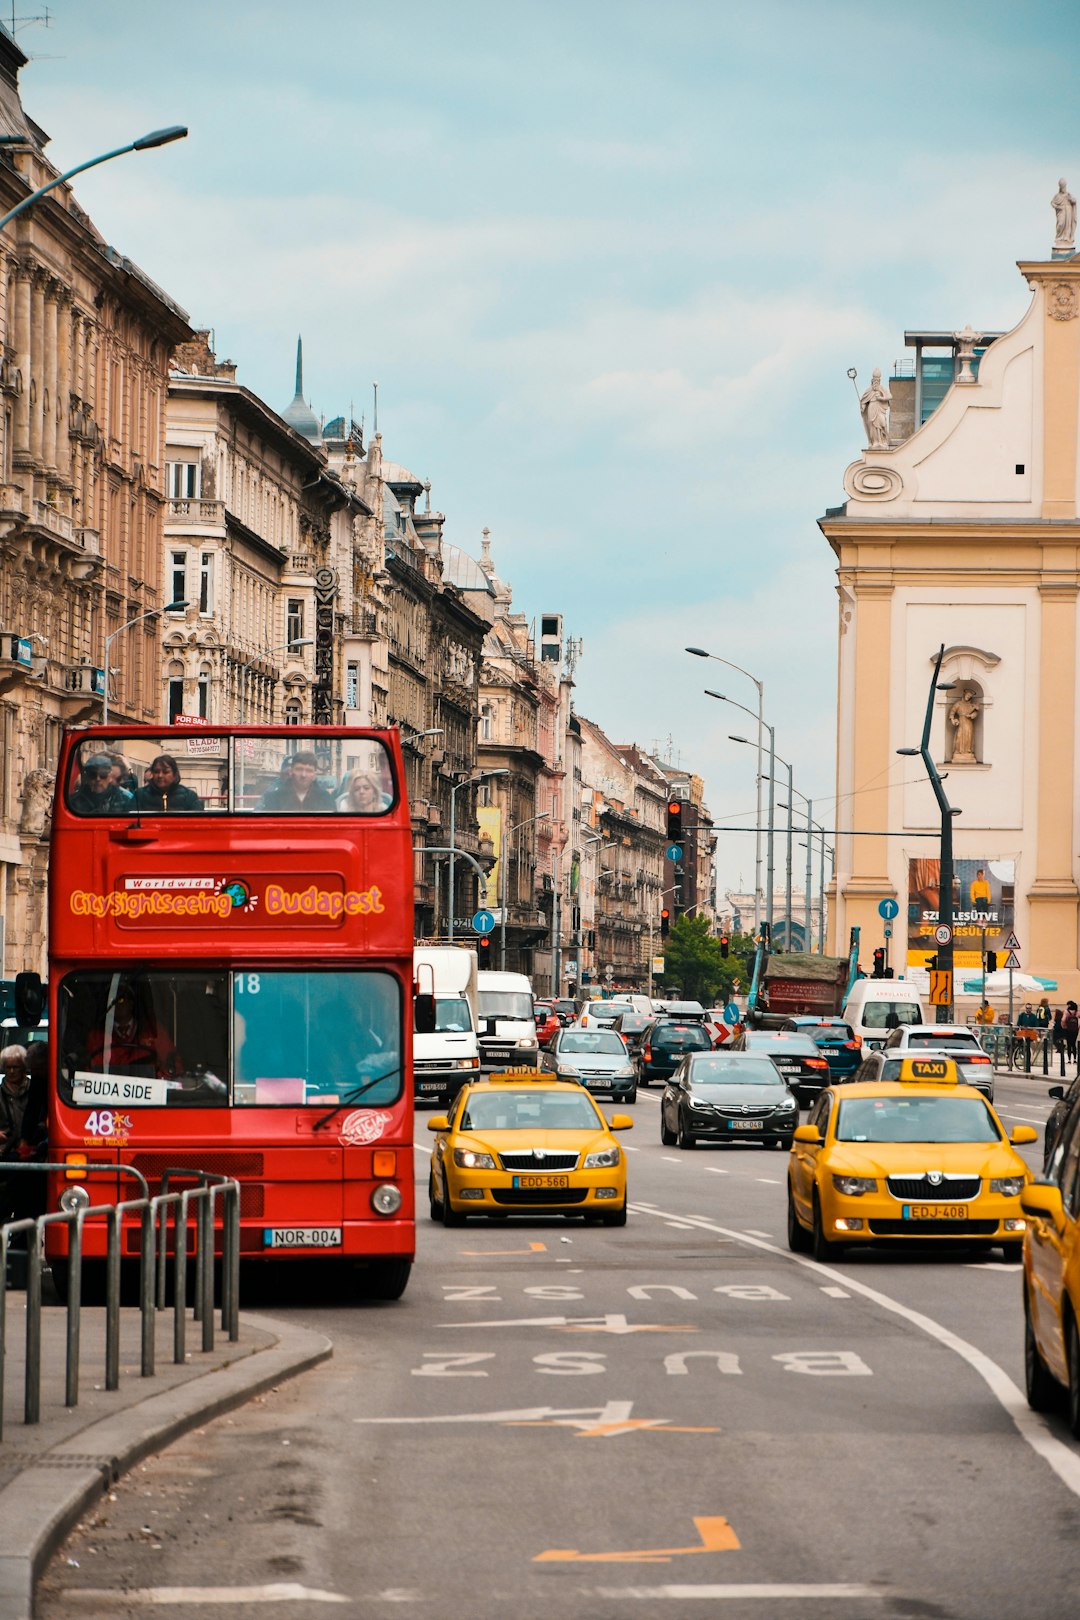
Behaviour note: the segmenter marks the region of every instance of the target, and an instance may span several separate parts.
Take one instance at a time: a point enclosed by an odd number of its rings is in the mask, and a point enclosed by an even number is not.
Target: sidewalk
[[[333,1353],[329,1339],[262,1315],[241,1315],[239,1341],[232,1345],[216,1326],[214,1350],[201,1350],[201,1325],[187,1318],[187,1357],[183,1366],[173,1364],[173,1310],[160,1312],[156,1326],[156,1375],[140,1377],[140,1319],[138,1309],[122,1309],[119,1389],[105,1391],[105,1308],[82,1309],[79,1405],[64,1407],[67,1311],[61,1306],[45,1306],[42,1311],[41,1422],[28,1427],[23,1421],[25,1350],[25,1294],[9,1289],[6,1298],[7,1322],[3,1436],[0,1440],[0,1615],[5,1620],[32,1620],[34,1583],[64,1536],[119,1476],[181,1435],[284,1380],[319,1363]]]

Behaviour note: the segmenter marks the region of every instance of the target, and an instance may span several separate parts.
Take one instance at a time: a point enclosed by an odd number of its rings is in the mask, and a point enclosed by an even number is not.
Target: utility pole
[[[935,692],[939,690],[951,690],[953,683],[939,683],[939,676],[945,650],[944,642],[939,650],[932,675],[920,747],[897,749],[899,755],[922,757],[941,815],[939,875],[938,927],[943,931],[948,930],[948,938],[937,946],[937,971],[948,973],[949,999],[936,1007],[936,1023],[952,1022],[954,946],[952,933],[953,919],[953,852],[952,819],[961,812],[949,805],[930,747],[930,740]]]

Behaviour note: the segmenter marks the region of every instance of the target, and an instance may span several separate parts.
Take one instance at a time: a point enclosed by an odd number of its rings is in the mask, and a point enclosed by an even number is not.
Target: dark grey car
[[[541,1056],[541,1067],[563,1079],[579,1081],[591,1094],[609,1095],[615,1100],[637,1103],[637,1074],[622,1038],[612,1030],[573,1026],[556,1033]]]
[[[660,1125],[661,1143],[691,1150],[700,1141],[750,1141],[790,1149],[799,1115],[797,1099],[769,1056],[740,1052],[725,1051],[688,1054],[668,1082],[661,1099]]]
[[[829,1064],[809,1035],[791,1032],[753,1029],[744,1031],[733,1043],[733,1049],[763,1054],[771,1058],[804,1107],[812,1105],[830,1078]]]

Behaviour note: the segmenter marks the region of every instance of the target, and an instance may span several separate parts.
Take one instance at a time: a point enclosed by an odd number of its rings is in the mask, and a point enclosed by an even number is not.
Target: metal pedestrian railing
[[[1043,1028],[1031,1029],[999,1024],[992,1027],[982,1027],[977,1031],[981,1044],[991,1057],[995,1067],[1026,1074],[1033,1073],[1068,1078],[1070,1067],[1073,1073],[1080,1073],[1080,1044],[1070,1054],[1066,1044],[1054,1043],[1051,1031]]]
[[[9,1222],[0,1228],[0,1440],[2,1436],[6,1359],[6,1282],[12,1237],[25,1233],[27,1266],[24,1423],[40,1422],[42,1274],[45,1228],[62,1225],[69,1229],[68,1252],[65,1405],[78,1405],[82,1293],[83,1229],[88,1220],[106,1221],[105,1300],[106,1322],[105,1389],[119,1388],[120,1356],[121,1237],[124,1215],[140,1217],[139,1304],[141,1319],[141,1377],[153,1377],[155,1370],[155,1325],[157,1313],[166,1309],[170,1213],[173,1238],[173,1362],[182,1365],[186,1359],[188,1250],[194,1217],[194,1320],[201,1322],[203,1351],[212,1351],[215,1341],[215,1213],[220,1202],[222,1239],[219,1301],[221,1330],[235,1343],[239,1335],[240,1187],[234,1179],[195,1169],[176,1167],[162,1173],[162,1192],[151,1198],[145,1176],[127,1164],[78,1164],[79,1181],[85,1176],[127,1177],[139,1183],[143,1196],[114,1204],[90,1205]],[[2,1175],[72,1171],[70,1163],[4,1163]],[[182,1179],[199,1183],[181,1191],[168,1191],[169,1184]]]

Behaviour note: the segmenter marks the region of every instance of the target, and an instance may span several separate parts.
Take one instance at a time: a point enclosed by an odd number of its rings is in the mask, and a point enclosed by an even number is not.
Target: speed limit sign
[[[947,924],[939,924],[935,927],[934,934],[935,943],[942,946],[949,944],[953,938],[953,930],[951,926]]]

